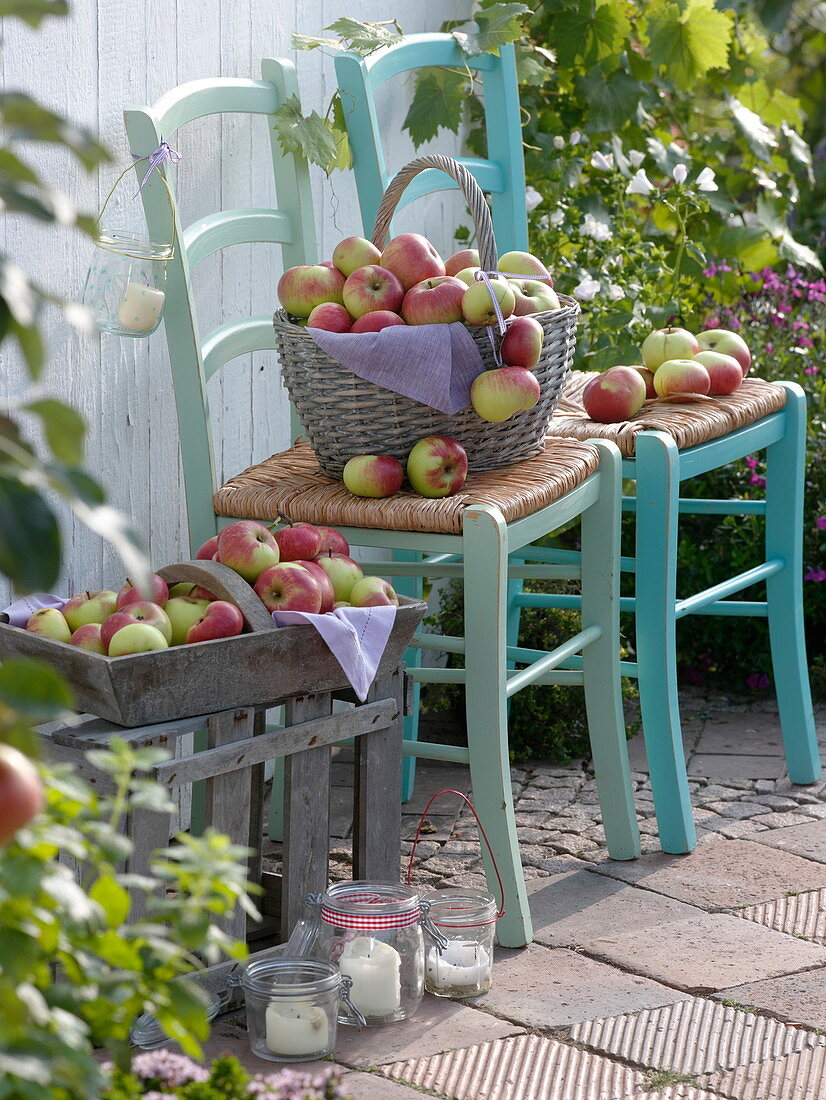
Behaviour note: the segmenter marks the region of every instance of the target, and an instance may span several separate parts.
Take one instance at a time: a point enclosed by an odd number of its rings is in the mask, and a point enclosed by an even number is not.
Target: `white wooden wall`
[[[262,56],[288,56],[296,61],[304,106],[324,112],[335,85],[332,59],[318,52],[294,54],[289,49],[292,30],[312,35],[342,15],[373,21],[396,17],[406,32],[437,30],[441,21],[468,13],[471,0],[421,0],[417,3],[354,0],[73,0],[70,19],[46,21],[38,33],[13,19],[3,20],[0,62],[4,89],[22,88],[70,119],[97,131],[123,167],[129,162],[121,115],[123,107],[151,103],[171,87],[192,79],[221,75],[259,76]],[[143,533],[154,568],[188,556],[177,442],[177,424],[163,330],[144,340],[79,336],[55,309],[46,318],[51,360],[41,389],[74,404],[88,421],[87,468],[104,484],[111,503],[131,516]],[[229,116],[196,124],[176,143],[184,158],[174,172],[184,220],[226,206],[267,205],[273,198],[264,125]],[[210,401],[219,426],[219,462],[225,478],[287,445],[287,408],[273,355],[261,355],[234,362],[210,383]],[[281,264],[277,248],[237,248],[200,266],[195,285],[204,309],[203,331],[234,316],[271,311]],[[79,298],[92,245],[79,233],[7,217],[0,219],[0,248],[23,266],[30,278],[65,298]],[[65,516],[64,573],[57,588],[62,593],[120,585],[124,570],[110,546]],[[338,238],[361,232],[351,174],[336,172],[329,181],[312,169],[320,258],[329,257]],[[44,177],[72,197],[80,209],[96,212],[115,179],[112,165],[88,176],[55,150],[40,146],[33,152]],[[428,199],[399,220],[399,228],[423,231],[449,255],[454,227],[465,219],[458,196],[448,194]],[[394,80],[380,109],[386,127],[388,163],[397,168],[413,155],[412,144],[400,133],[410,86]],[[26,377],[9,344],[0,345],[0,409],[26,394]],[[118,219],[134,216],[138,208],[127,190],[114,201]],[[446,135],[431,147],[450,152],[459,148],[456,136]],[[0,576],[0,608],[7,602],[8,586]]]

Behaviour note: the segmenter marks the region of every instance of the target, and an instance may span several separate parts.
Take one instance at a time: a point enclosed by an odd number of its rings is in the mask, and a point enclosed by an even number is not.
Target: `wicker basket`
[[[283,309],[274,314],[274,329],[285,384],[323,471],[331,476],[340,477],[347,460],[355,455],[369,453],[388,454],[404,460],[415,442],[430,434],[446,434],[459,441],[467,452],[470,470],[496,469],[540,453],[553,410],[569,373],[573,357],[578,302],[561,294],[562,309],[535,314],[545,333],[541,357],[533,371],[539,381],[541,393],[537,405],[500,423],[487,423],[469,406],[455,415],[448,415],[360,378],[323,352],[304,329],[289,322]],[[495,271],[498,258],[488,206],[475,180],[459,162],[441,155],[427,155],[412,161],[392,179],[377,215],[373,241],[380,249],[386,242],[391,218],[406,186],[419,173],[432,167],[449,173],[463,191],[475,221],[482,268]],[[488,329],[470,328],[486,370],[497,366]]]

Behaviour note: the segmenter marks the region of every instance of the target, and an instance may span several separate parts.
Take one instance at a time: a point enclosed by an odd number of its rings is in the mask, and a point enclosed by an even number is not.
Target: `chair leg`
[[[636,437],[637,512],[636,517],[636,635],[638,675],[642,720],[660,841],[664,852],[685,853],[696,847],[696,835],[686,773],[677,688],[676,663],[676,556],[678,532],[679,454],[673,439],[662,432],[645,432]]]
[[[806,784],[819,780],[822,772],[815,729],[807,667],[803,614],[802,557],[806,431],[806,398],[799,386],[786,384],[787,394],[786,411],[787,429],[782,439],[767,448],[766,527],[766,558],[783,558],[786,567],[767,580],[767,609],[774,677],[789,776],[792,782]]]
[[[413,686],[412,709],[411,714],[404,719],[403,736],[405,740],[416,741],[418,737],[418,727],[420,711],[420,684],[416,681]],[[412,798],[414,790],[416,763],[416,757],[404,757],[402,763],[402,802],[407,802]],[[399,577],[393,579],[394,589],[401,595],[422,599],[423,581],[422,577]],[[405,653],[403,660],[407,668],[420,667],[422,660],[422,650],[416,647],[410,647]],[[420,561],[423,556],[421,552],[396,550],[393,554],[394,560],[403,561]]]
[[[497,934],[502,947],[520,947],[531,941],[533,934],[517,838],[512,796],[507,731],[506,698],[507,528],[499,510],[481,505],[467,508],[464,518],[464,601],[466,672],[466,714],[473,801],[492,847],[504,891],[505,915],[498,921]],[[495,889],[496,877],[487,851],[483,849],[483,859],[489,884]]]
[[[582,627],[597,625],[602,629],[601,637],[583,650],[583,671],[589,735],[608,851],[613,859],[632,859],[639,856],[641,848],[634,803],[622,702],[619,651],[619,580],[621,461],[617,448],[609,443],[595,441],[601,452],[599,498],[582,516]]]

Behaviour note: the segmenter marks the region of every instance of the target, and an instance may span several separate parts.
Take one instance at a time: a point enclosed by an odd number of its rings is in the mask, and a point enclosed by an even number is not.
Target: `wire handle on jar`
[[[423,899],[420,903],[421,928],[426,931],[434,942],[440,956],[448,945],[448,940],[428,916],[431,908],[431,903]]]
[[[366,1020],[364,1016],[351,998],[350,992],[353,982],[352,976],[345,974],[341,974],[340,999],[355,1018],[355,1024],[360,1029],[366,1027]]]
[[[413,861],[423,825],[427,814],[433,802],[443,794],[454,794],[464,801],[472,813],[488,851],[498,883],[501,902],[496,916],[498,920],[506,912],[504,904],[504,889],[501,877],[492,848],[480,820],[472,803],[463,792],[453,789],[445,789],[437,792],[429,799],[420,817],[408,862],[406,884],[411,885]]]

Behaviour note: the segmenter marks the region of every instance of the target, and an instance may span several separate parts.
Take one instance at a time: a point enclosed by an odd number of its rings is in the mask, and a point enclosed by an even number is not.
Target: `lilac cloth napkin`
[[[315,627],[337,660],[360,700],[364,701],[374,678],[393,626],[396,608],[392,606],[341,608],[325,614],[315,614],[296,611],[274,611],[272,617],[277,626],[309,624]]]
[[[60,611],[67,602],[67,598],[45,593],[34,593],[19,599],[0,612],[0,621],[18,627],[25,627],[30,616],[36,611],[43,608],[56,608]]]
[[[462,323],[392,326],[375,333],[335,333],[315,328],[306,329],[316,344],[337,362],[361,378],[408,397],[451,416],[470,404],[470,384],[485,369],[474,339]]]

